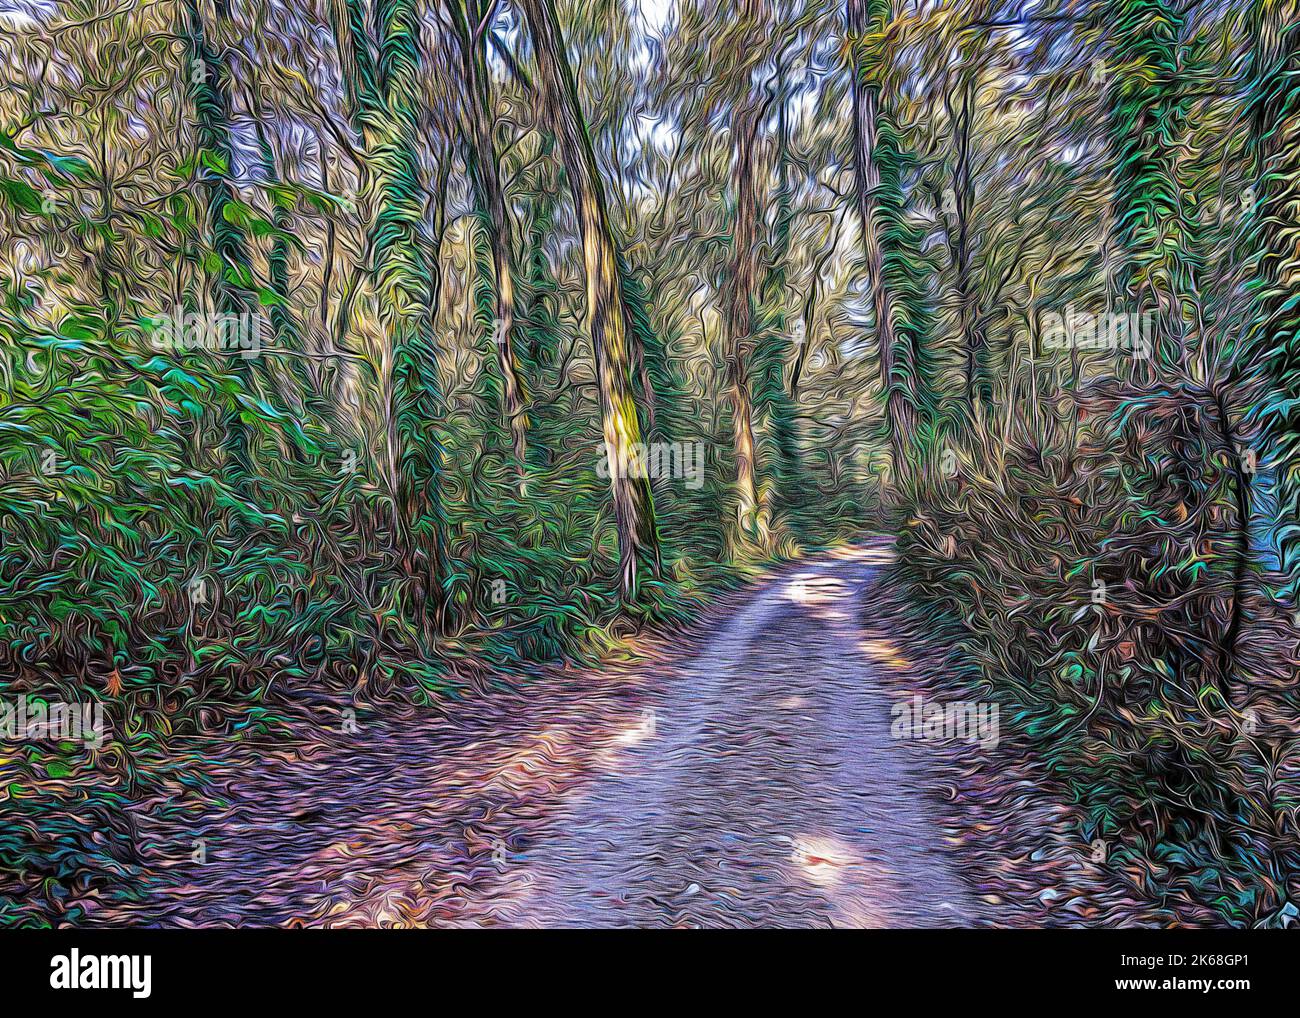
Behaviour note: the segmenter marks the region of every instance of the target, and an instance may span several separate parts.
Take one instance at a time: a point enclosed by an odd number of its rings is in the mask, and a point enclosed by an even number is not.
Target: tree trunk
[[[754,340],[754,306],[758,276],[758,256],[757,231],[759,212],[754,152],[760,117],[758,96],[749,94],[733,120],[734,152],[732,178],[735,203],[731,243],[731,265],[725,293],[725,352],[729,393],[732,405],[733,437],[736,472],[737,525],[739,538],[765,550],[770,543],[769,519],[760,509],[757,491],[757,471],[749,366]]]
[[[761,462],[765,470],[759,474],[760,519],[765,515],[774,524],[802,502],[806,489],[801,477],[798,422],[795,413],[795,404],[786,385],[786,369],[794,346],[787,297],[787,272],[789,267],[792,227],[795,216],[791,176],[790,139],[784,56],[777,60],[776,90],[777,110],[776,155],[777,181],[770,229],[764,249],[768,254],[761,290],[761,346],[756,355],[757,374],[755,400],[759,423],[773,453]]]
[[[750,59],[748,55],[760,42],[760,13],[756,0],[744,0],[737,14],[740,31],[735,38],[746,52],[740,75],[741,99],[730,120],[733,149],[731,177],[734,206],[731,227],[730,264],[722,294],[724,331],[723,344],[729,402],[731,406],[735,468],[736,532],[737,544],[767,551],[771,543],[770,512],[760,498],[758,481],[759,469],[753,424],[754,408],[750,374],[756,339],[756,305],[761,298],[759,271],[759,230],[760,208],[755,150],[762,117],[761,95],[749,82]]]
[[[316,374],[311,369],[313,362],[304,343],[305,334],[292,308],[289,284],[289,237],[293,235],[295,225],[289,204],[278,191],[282,181],[267,128],[269,117],[263,106],[259,84],[241,59],[237,73],[243,71],[249,114],[253,120],[260,162],[276,231],[268,255],[268,287],[274,300],[268,311],[274,342],[273,348],[289,358],[289,375],[299,390],[294,396],[309,415],[323,422],[332,419],[332,409],[321,398]],[[290,441],[288,452],[303,464],[309,457],[301,441]]]
[[[230,132],[229,76],[223,61],[209,44],[197,0],[186,0],[187,23],[183,33],[188,57],[186,71],[194,107],[198,146],[216,164],[203,167],[200,185],[207,210],[212,249],[218,264],[209,281],[216,312],[223,315],[252,315],[258,308],[252,289],[252,272],[245,237],[232,220],[236,194],[228,178],[234,158]],[[235,466],[236,486],[248,489],[256,472],[252,434],[236,406],[227,412],[225,422],[230,459]],[[233,366],[244,390],[251,395],[256,389],[249,359],[236,355]]]
[[[865,259],[875,319],[880,377],[884,394],[895,483],[909,472],[907,455],[917,424],[904,392],[895,382],[898,341],[895,316],[895,297],[885,277],[885,256],[877,195],[881,182],[880,170],[876,160],[880,110],[880,85],[873,66],[867,59],[863,38],[867,34],[881,31],[890,13],[890,3],[877,0],[847,0],[846,13],[847,28],[851,41],[854,118],[855,177]]]
[[[972,260],[971,223],[974,200],[971,166],[970,141],[973,100],[969,69],[963,68],[959,77],[960,107],[954,112],[950,101],[946,100],[954,134],[954,154],[951,213],[955,220],[953,259],[964,360],[965,399],[973,421],[979,419],[993,401],[992,376],[988,362],[987,337],[979,320],[976,290]]]
[[[587,281],[587,314],[596,366],[605,445],[618,532],[623,592],[633,597],[643,567],[659,572],[659,552],[653,497],[648,477],[627,476],[626,464],[635,462],[642,437],[632,388],[628,339],[629,326],[623,308],[619,255],[614,244],[603,189],[593,149],[578,103],[578,92],[551,0],[521,0],[539,67],[539,87],[546,120],[554,126],[570,186],[581,233]]]
[[[1181,114],[1176,97],[1178,89],[1179,35],[1184,19],[1164,0],[1113,0],[1109,13],[1115,39],[1113,82],[1110,94],[1112,142],[1116,171],[1113,217],[1116,245],[1123,254],[1116,281],[1116,294],[1129,301],[1132,312],[1152,315],[1157,326],[1152,346],[1156,364],[1143,368],[1143,374],[1182,376],[1187,370],[1182,308],[1197,292],[1191,253],[1197,251],[1192,222],[1184,210],[1177,173]]]
[[[1257,358],[1263,361],[1274,397],[1268,400],[1263,419],[1268,458],[1277,464],[1278,531],[1282,570],[1293,580],[1300,575],[1300,409],[1300,309],[1294,298],[1300,286],[1300,95],[1294,85],[1300,78],[1300,3],[1295,0],[1257,0],[1253,18],[1256,40],[1253,76],[1258,83],[1252,105],[1257,204],[1256,225],[1249,238],[1260,254],[1260,286],[1258,291],[1256,339],[1251,344],[1252,357],[1239,357],[1242,374],[1248,374]]]
[[[394,446],[392,487],[394,537],[402,555],[404,572],[417,584],[418,611],[427,635],[445,622],[445,584],[451,571],[446,541],[446,514],[443,498],[443,449],[436,432],[447,416],[439,374],[434,324],[439,290],[439,264],[420,234],[429,197],[422,185],[419,147],[422,51],[418,5],[408,0],[396,0],[383,6],[372,40],[356,0],[347,0],[347,22],[340,29],[353,63],[365,68],[361,77],[344,81],[350,104],[369,151],[371,170],[366,182],[376,213],[370,226],[371,272],[380,299],[381,317],[390,347],[389,368],[380,384],[392,388],[392,408],[385,430]],[[446,177],[442,174],[433,215],[440,216]],[[443,171],[449,155],[441,153]]]
[[[521,495],[526,494],[525,479],[528,422],[525,407],[526,398],[514,349],[515,323],[514,259],[511,254],[511,232],[493,139],[494,118],[485,41],[475,32],[484,14],[472,0],[462,10],[452,5],[468,95],[466,120],[468,129],[465,159],[474,198],[475,211],[488,240],[494,276],[494,319],[491,332],[503,389],[503,410],[511,435]]]

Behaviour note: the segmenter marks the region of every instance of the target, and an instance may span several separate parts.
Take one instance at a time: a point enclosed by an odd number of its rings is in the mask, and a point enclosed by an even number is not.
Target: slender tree
[[[491,335],[502,386],[503,410],[511,435],[515,464],[520,476],[520,491],[524,494],[528,421],[525,406],[526,397],[515,350],[515,260],[511,252],[512,236],[493,137],[495,122],[491,82],[486,57],[486,36],[493,10],[484,10],[473,0],[449,3],[462,62],[466,104],[464,156],[474,198],[475,213],[489,249],[492,272],[492,322]],[[493,9],[497,0],[488,0]]]
[[[237,316],[252,315],[258,307],[247,242],[239,225],[236,194],[230,180],[234,158],[230,124],[230,87],[228,66],[210,43],[197,0],[185,0],[182,33],[186,48],[189,89],[194,109],[201,191],[206,209],[213,261],[209,285],[217,314]],[[224,425],[228,451],[235,468],[235,484],[247,493],[256,472],[252,434],[237,404],[227,415]],[[249,359],[235,357],[235,371],[243,398],[252,398],[256,384]]]
[[[750,363],[756,338],[756,310],[760,271],[758,241],[760,202],[756,153],[764,100],[761,91],[750,87],[748,75],[757,47],[760,28],[757,0],[744,0],[737,14],[742,51],[740,101],[732,116],[731,195],[734,204],[731,223],[730,256],[723,292],[724,350],[728,396],[732,418],[737,534],[738,540],[764,550],[771,542],[770,512],[759,504],[757,452],[753,424],[754,412],[750,376]]]
[[[1138,315],[1150,314],[1156,326],[1153,347],[1156,371],[1187,372],[1187,341],[1185,320],[1191,318],[1196,284],[1197,249],[1192,222],[1180,192],[1177,171],[1182,114],[1178,97],[1180,34],[1185,20],[1167,0],[1113,0],[1107,12],[1113,48],[1109,74],[1112,146],[1114,150],[1115,179],[1112,216],[1116,247],[1123,255],[1115,283],[1116,291]]]
[[[846,13],[854,114],[853,123],[856,193],[865,259],[874,312],[880,374],[896,481],[909,475],[909,457],[934,422],[933,369],[927,347],[928,320],[923,285],[916,266],[918,251],[915,229],[906,222],[902,172],[906,161],[898,132],[881,99],[887,62],[882,46],[884,29],[892,13],[890,0],[847,0]]]
[[[1300,429],[1300,307],[1294,297],[1300,277],[1300,4],[1294,0],[1256,0],[1249,24],[1255,39],[1251,80],[1250,109],[1256,177],[1253,194],[1257,206],[1252,240],[1261,257],[1256,320],[1250,347],[1264,358],[1271,394],[1260,408],[1268,448],[1267,460],[1276,465],[1279,502],[1277,531],[1282,552],[1282,566],[1294,584],[1300,574]]]
[[[963,352],[963,368],[966,406],[973,416],[985,412],[994,398],[988,339],[978,312],[978,296],[973,261],[973,218],[975,201],[971,138],[975,101],[975,69],[970,66],[972,45],[968,40],[961,43],[962,61],[957,75],[955,104],[952,91],[945,92],[945,105],[952,128],[953,145],[951,190],[945,191],[944,204],[953,221],[952,237],[953,267],[958,308],[958,320]]]
[[[769,254],[759,292],[758,314],[760,335],[754,360],[754,403],[761,430],[760,448],[759,501],[775,524],[801,497],[804,486],[800,474],[799,435],[792,389],[786,382],[787,365],[793,380],[792,354],[796,351],[788,311],[787,280],[795,216],[793,193],[786,73],[783,62],[778,60],[775,88],[777,108],[776,154],[777,176],[768,240],[763,249]]]
[[[395,468],[393,524],[407,575],[416,582],[421,614],[429,631],[445,616],[445,587],[450,578],[443,493],[443,448],[437,431],[446,418],[434,320],[440,283],[438,261],[422,232],[430,217],[439,219],[444,199],[446,152],[441,153],[439,184],[432,214],[420,146],[421,116],[427,55],[421,42],[419,6],[415,0],[387,0],[377,5],[370,21],[356,0],[346,0],[346,24],[339,34],[348,40],[342,65],[355,71],[345,81],[350,106],[370,153],[372,202],[376,210],[370,233],[371,272],[380,298],[381,318],[391,350],[382,384],[392,393],[386,412],[391,460]]]
[[[629,349],[629,325],[625,317],[620,256],[613,239],[603,185],[579,102],[577,89],[552,0],[521,0],[538,66],[538,85],[545,117],[557,138],[580,228],[586,277],[586,312],[596,364],[605,447],[618,532],[623,592],[634,597],[643,570],[659,573],[660,559],[653,495],[644,471],[627,469],[627,464],[637,464],[642,446],[639,417],[632,388]]]

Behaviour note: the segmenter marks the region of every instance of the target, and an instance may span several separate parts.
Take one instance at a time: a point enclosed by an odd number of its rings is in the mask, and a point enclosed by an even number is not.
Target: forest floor
[[[446,713],[378,711],[351,734],[340,733],[336,718],[275,747],[217,740],[187,746],[189,767],[202,760],[202,782],[161,775],[154,792],[131,807],[144,876],[137,901],[82,900],[84,925],[537,926],[942,926],[1156,925],[1168,920],[1131,900],[1068,834],[1065,808],[1039,794],[1030,762],[1000,759],[994,747],[891,738],[891,708],[916,694],[963,698],[924,619],[908,618],[880,577],[893,552],[882,539],[787,565],[719,602],[710,616],[688,632],[644,638],[634,663],[595,672],[565,669],[449,705]]]

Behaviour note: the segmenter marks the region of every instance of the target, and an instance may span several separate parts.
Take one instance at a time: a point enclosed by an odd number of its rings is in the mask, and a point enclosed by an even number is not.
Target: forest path
[[[976,906],[940,851],[940,830],[926,807],[925,759],[889,735],[894,697],[878,682],[873,655],[856,619],[883,555],[862,549],[787,569],[724,625],[707,647],[649,699],[636,726],[623,733],[587,792],[561,807],[552,836],[525,859],[519,901],[501,918],[530,925],[633,926],[924,926],[969,924]]]
[[[201,790],[178,780],[132,810],[146,873],[139,901],[91,908],[88,924],[398,926],[818,926],[973,925],[986,909],[957,878],[927,797],[936,782],[926,744],[890,738],[891,707],[900,694],[887,688],[880,671],[900,663],[888,641],[869,637],[858,624],[890,547],[879,542],[789,565],[733,599],[728,615],[697,632],[658,641],[658,652],[621,671],[569,672],[450,707],[446,718],[431,722],[427,712],[364,723],[361,733],[341,737],[325,727],[301,745],[273,749],[214,743],[192,750],[209,775]]]

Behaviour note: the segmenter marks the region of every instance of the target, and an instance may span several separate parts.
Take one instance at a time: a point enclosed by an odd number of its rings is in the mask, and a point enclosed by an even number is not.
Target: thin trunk
[[[1252,105],[1255,172],[1258,209],[1250,240],[1260,254],[1260,275],[1253,340],[1246,355],[1239,355],[1236,373],[1246,378],[1261,361],[1274,396],[1268,400],[1263,420],[1269,459],[1276,463],[1278,500],[1276,525],[1282,570],[1293,581],[1300,575],[1300,431],[1300,307],[1294,297],[1300,289],[1300,90],[1300,4],[1295,0],[1257,0],[1251,19],[1256,41],[1252,76],[1257,83]]]
[[[253,314],[258,306],[252,290],[252,275],[245,236],[232,221],[236,195],[228,177],[234,160],[230,131],[229,77],[224,63],[209,44],[197,0],[185,0],[187,19],[184,34],[188,60],[186,70],[195,112],[198,146],[207,157],[200,184],[207,210],[212,249],[218,265],[209,282],[217,313],[225,315]],[[255,473],[251,433],[236,407],[227,411],[225,423],[231,460],[235,465],[236,485],[247,487]],[[234,368],[242,385],[250,395],[256,388],[248,359],[236,356]]]
[[[775,96],[778,103],[776,143],[777,182],[769,244],[765,248],[770,253],[761,289],[762,345],[757,354],[757,414],[775,455],[766,458],[759,482],[760,516],[775,522],[779,511],[787,514],[801,498],[798,424],[786,381],[786,371],[793,346],[787,300],[787,277],[790,255],[792,227],[795,215],[791,177],[790,137],[783,57],[778,59]]]
[[[751,96],[735,118],[735,150],[733,166],[733,189],[735,204],[731,243],[731,265],[725,297],[725,342],[727,378],[732,406],[733,436],[736,471],[737,523],[741,538],[750,540],[762,549],[768,542],[767,522],[759,510],[757,491],[757,463],[752,421],[753,411],[748,373],[754,335],[754,295],[757,282],[757,232],[758,202],[755,178],[754,151],[759,121],[757,100]]]
[[[758,467],[753,427],[753,406],[749,373],[755,338],[755,304],[759,297],[758,235],[759,205],[755,151],[761,118],[760,96],[749,86],[746,74],[746,92],[732,119],[733,154],[732,163],[732,193],[735,203],[731,231],[731,260],[723,293],[724,351],[729,399],[732,413],[737,535],[740,543],[766,550],[770,543],[769,519],[760,509],[757,482]],[[745,0],[738,15],[745,32],[746,46],[757,42],[758,14],[756,0]]]
[[[1184,20],[1166,0],[1112,0],[1110,18],[1116,42],[1114,84],[1110,96],[1112,145],[1115,151],[1116,180],[1112,219],[1116,232],[1115,243],[1122,256],[1116,279],[1116,293],[1131,302],[1131,310],[1140,315],[1151,314],[1157,327],[1152,346],[1156,364],[1141,371],[1155,378],[1160,372],[1177,377],[1187,371],[1187,354],[1183,323],[1184,305],[1191,302],[1196,291],[1194,260],[1197,246],[1192,235],[1192,224],[1183,206],[1177,174],[1181,111],[1178,104],[1179,36]]]
[[[880,377],[885,399],[895,482],[908,474],[908,452],[918,425],[905,393],[896,381],[898,341],[895,312],[895,297],[885,277],[885,258],[878,192],[882,181],[876,158],[879,130],[881,91],[874,64],[867,59],[864,38],[867,34],[880,32],[891,13],[889,3],[878,0],[847,0],[846,17],[848,32],[852,42],[852,86],[853,91],[856,195],[861,222],[863,246],[875,320]]]
[[[282,182],[266,126],[268,118],[262,104],[256,81],[250,76],[246,83],[250,114],[253,120],[262,172],[272,207],[272,221],[276,230],[268,257],[268,288],[273,299],[268,311],[275,349],[284,353],[289,359],[290,373],[299,390],[297,397],[302,407],[316,420],[325,421],[331,416],[331,408],[320,398],[311,359],[302,341],[302,330],[292,308],[289,289],[289,239],[294,229],[294,221],[282,195],[278,191]],[[300,441],[290,441],[289,452],[301,462],[306,462],[309,455]]]
[[[1220,452],[1226,459],[1233,482],[1235,522],[1233,561],[1229,587],[1228,621],[1218,647],[1217,679],[1223,691],[1229,690],[1244,607],[1246,573],[1250,558],[1250,479],[1243,467],[1235,431],[1222,386],[1217,386],[1205,395],[1211,405],[1220,434]]]
[[[494,117],[485,41],[476,30],[484,15],[472,1],[462,11],[451,5],[458,35],[468,98],[466,124],[468,131],[465,160],[474,196],[475,212],[483,228],[490,250],[494,283],[494,317],[491,333],[502,383],[503,411],[510,431],[521,493],[526,494],[525,477],[528,423],[525,406],[526,397],[514,348],[515,326],[514,260],[510,249],[512,236],[493,138]]]
[[[554,126],[571,189],[581,234],[587,281],[587,314],[596,364],[606,453],[618,532],[623,591],[633,597],[643,567],[659,572],[659,548],[652,491],[647,477],[629,477],[620,465],[632,462],[642,437],[632,388],[628,342],[629,328],[621,296],[620,258],[613,241],[604,192],[592,144],[580,110],[576,84],[551,0],[521,0],[539,66],[538,80],[545,120]]]
[[[330,296],[336,252],[336,225],[334,215],[328,213],[325,217],[325,239],[320,296],[320,316],[321,334],[327,346],[331,345],[328,339],[331,335],[329,310],[331,301]],[[332,377],[332,373],[323,361],[314,360],[309,363],[308,368],[312,383],[318,391],[324,392],[327,386],[325,380]],[[321,191],[329,193],[330,183],[326,154],[322,143],[320,150]]]
[[[792,368],[790,380],[790,399],[797,404],[803,368],[808,351],[812,343],[816,318],[815,313],[819,288],[826,264],[834,253],[838,240],[838,230],[836,230],[828,247],[821,254],[813,266],[808,293],[803,310],[803,333]]]
[[[100,144],[98,174],[98,186],[100,202],[99,219],[102,229],[95,256],[99,287],[107,334],[114,338],[120,326],[121,302],[115,291],[112,280],[125,281],[126,277],[116,253],[114,227],[115,212],[113,198],[113,185],[110,176],[110,155],[108,147],[109,131],[105,128],[102,113],[99,118]]]
[[[987,338],[979,319],[973,267],[971,228],[974,201],[970,146],[973,97],[969,71],[964,69],[961,73],[959,109],[954,112],[949,102],[949,112],[954,131],[953,194],[952,213],[957,224],[953,236],[953,259],[964,360],[965,399],[973,420],[993,403],[992,376],[988,362]]]
[[[262,171],[271,192],[272,220],[277,232],[273,238],[268,261],[269,288],[274,299],[268,313],[278,348],[299,352],[299,326],[291,308],[289,290],[289,245],[287,239],[294,227],[293,219],[282,199],[275,191],[281,184],[273,150],[265,126],[265,113],[261,106],[257,88],[249,88],[249,94]]]

